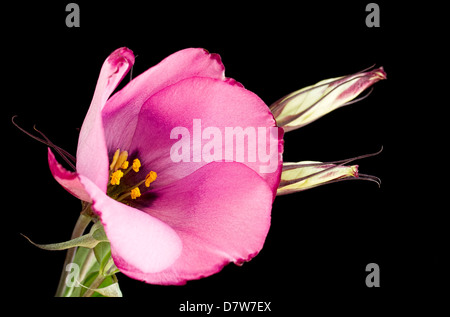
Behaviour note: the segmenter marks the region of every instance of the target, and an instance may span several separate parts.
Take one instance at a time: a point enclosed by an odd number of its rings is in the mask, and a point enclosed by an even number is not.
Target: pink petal
[[[202,148],[209,140],[202,141],[197,154],[194,153],[194,138],[202,138],[201,131],[209,127],[220,130],[221,138],[217,141],[221,142],[222,154],[218,161],[228,161],[227,149],[231,149],[232,160],[242,162],[258,173],[264,178],[275,193],[278,186],[281,171],[283,144],[283,134],[282,129],[278,129],[274,119],[268,107],[257,95],[237,85],[231,85],[220,80],[208,78],[193,77],[181,81],[162,90],[150,97],[145,103],[139,115],[139,119],[132,144],[129,148],[130,153],[136,152],[145,167],[158,172],[158,180],[153,185],[157,187],[164,186],[186,176],[208,163],[201,154]],[[186,128],[189,132],[190,138],[190,155],[189,162],[174,162],[171,156],[171,148],[179,140],[170,138],[172,130],[178,127]],[[254,161],[248,158],[249,148],[249,143],[245,140],[242,146],[238,146],[232,135],[231,144],[226,138],[226,130],[236,128],[249,129],[255,132],[255,146],[249,150],[255,154]],[[269,162],[264,162],[260,159],[258,151],[262,147],[270,156]],[[244,160],[238,160],[236,152],[238,147],[244,154]],[[265,131],[265,138],[260,138],[258,134],[258,127]],[[201,129],[194,129],[194,120],[200,120]],[[270,164],[273,168],[268,172],[264,171]],[[273,146],[269,152],[268,145],[269,141]],[[270,134],[274,130],[276,135]]]
[[[231,79],[225,78],[224,71],[224,67],[218,54],[210,54],[203,49],[195,48],[189,48],[177,52],[169,56],[159,63],[131,81],[128,85],[109,99],[103,112],[107,139],[108,148],[114,150],[120,147],[124,149],[128,148],[135,131],[139,113],[144,102],[151,96],[160,90],[179,81],[193,76],[197,76],[215,78],[228,81],[234,84],[241,85]]]
[[[51,172],[57,182],[62,186],[70,193],[79,199],[88,202],[92,202],[92,201],[89,195],[86,191],[84,187],[81,183],[77,173],[71,172],[67,170],[61,165],[57,162],[55,157],[50,148],[48,148],[48,161]]]
[[[110,55],[103,64],[91,104],[82,126],[79,138],[77,152],[77,161],[76,168],[78,173],[84,175],[89,178],[105,192],[108,180],[108,154],[105,141],[101,112],[108,98],[123,78],[134,63],[134,56],[131,50],[124,48],[119,48]]]
[[[182,245],[181,241],[176,232],[166,224],[154,217],[137,209],[128,206],[112,199],[108,196],[89,179],[80,174],[81,182],[89,193],[92,198],[94,211],[99,215],[111,246],[111,250],[114,261],[117,267],[121,270],[129,270],[130,267],[137,268],[146,274],[150,274],[162,271],[174,263],[181,253]]]
[[[150,206],[144,207],[146,212],[160,219],[172,227],[181,239],[183,246],[182,253],[172,265],[163,271],[149,274],[141,271],[136,267],[120,267],[121,271],[128,276],[154,284],[183,284],[188,280],[202,278],[218,272],[228,263],[233,262],[240,264],[253,258],[262,248],[270,226],[270,216],[272,200],[272,192],[265,181],[256,173],[241,163],[222,163],[212,162],[198,170],[194,173],[165,187],[141,196],[141,202],[146,199]],[[153,248],[151,244],[146,248]]]

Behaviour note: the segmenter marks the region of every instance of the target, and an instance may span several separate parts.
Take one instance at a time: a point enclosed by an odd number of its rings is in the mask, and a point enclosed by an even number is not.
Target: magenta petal
[[[92,201],[89,195],[86,191],[84,187],[81,183],[77,173],[71,172],[67,170],[61,165],[57,162],[55,157],[50,148],[48,148],[48,161],[51,172],[57,182],[73,195],[79,199],[88,202],[92,202]]]
[[[166,224],[156,218],[137,209],[128,206],[110,198],[89,179],[81,175],[80,180],[92,198],[94,211],[99,215],[109,241],[110,241],[112,255],[115,265],[121,270],[128,271],[131,267],[147,274],[159,272],[170,266],[181,255],[182,244],[180,239],[175,231]]]
[[[131,50],[124,48],[119,48],[110,55],[103,64],[94,94],[91,104],[82,126],[78,142],[76,168],[78,173],[88,177],[92,181],[105,192],[108,180],[108,154],[104,134],[101,112],[107,100],[117,86],[134,63],[134,56]]]
[[[133,278],[141,280],[154,284],[183,284],[188,280],[196,279],[208,276],[219,271],[228,263],[233,262],[240,264],[251,259],[261,250],[270,226],[270,216],[272,204],[272,192],[265,181],[256,173],[241,163],[228,162],[224,163],[213,162],[201,168],[192,174],[177,181],[166,187],[153,191],[141,200],[148,199],[150,205],[143,208],[146,212],[168,224],[175,230],[182,241],[183,247],[180,257],[169,267],[165,270],[157,273],[147,274],[136,268],[120,269],[123,273]]]
[[[208,77],[226,81],[240,86],[240,84],[230,79],[225,78],[224,71],[224,67],[218,54],[210,54],[206,50],[198,48],[189,48],[177,52],[169,56],[159,63],[131,81],[128,85],[118,92],[108,100],[107,104],[103,112],[108,148],[114,150],[120,147],[127,149],[130,145],[138,119],[138,115],[144,102],[151,96],[160,90],[181,80],[194,76]]]
[[[209,140],[203,139],[202,132],[211,127],[218,132],[217,142],[221,143],[221,155],[218,161],[232,160],[244,163],[258,173],[264,178],[275,193],[280,179],[283,145],[283,130],[276,127],[276,123],[268,107],[257,95],[239,86],[215,79],[199,77],[193,77],[181,81],[162,90],[150,97],[142,108],[132,144],[128,149],[131,153],[136,151],[144,165],[158,173],[159,177],[154,186],[159,187],[186,176],[208,163],[201,151]],[[174,161],[171,155],[172,146],[181,139],[171,138],[172,131],[179,128],[187,130],[191,141],[187,140],[190,148],[189,161]],[[244,141],[242,146],[238,146],[235,136],[230,139],[225,138],[228,130],[238,128],[253,130],[256,137],[254,151],[249,150],[249,141]],[[271,155],[269,162],[262,162],[258,152],[261,148]],[[202,139],[196,152],[194,153],[194,139]],[[238,148],[244,155],[244,160],[238,160],[236,152]],[[260,138],[258,134],[259,129],[266,131],[265,138]],[[248,157],[248,152],[253,152],[255,156],[253,160]],[[198,124],[198,129],[194,129],[194,119]],[[263,172],[268,166],[273,168],[268,172]],[[269,131],[275,131],[277,135],[271,135]],[[226,154],[231,149],[231,158]],[[268,150],[270,142],[273,146]]]

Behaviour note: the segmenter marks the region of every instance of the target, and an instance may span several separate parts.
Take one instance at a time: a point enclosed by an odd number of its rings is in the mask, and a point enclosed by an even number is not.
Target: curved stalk
[[[72,239],[82,236],[85,230],[89,224],[91,222],[92,218],[88,211],[91,205],[87,205],[83,210],[80,215],[73,230],[71,238]],[[67,277],[68,272],[66,270],[66,266],[73,261],[77,248],[68,249],[64,263],[62,273],[59,282],[55,297],[64,297],[64,293],[66,288],[65,282]]]
[[[92,283],[83,295],[82,297],[91,297],[94,293],[96,288],[97,289],[102,284],[106,277],[101,274],[99,274]]]

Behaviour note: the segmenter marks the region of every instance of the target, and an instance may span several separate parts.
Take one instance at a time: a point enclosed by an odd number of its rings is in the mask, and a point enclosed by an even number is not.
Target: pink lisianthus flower
[[[49,166],[55,179],[73,195],[90,204],[93,212],[101,222],[111,246],[112,257],[117,268],[127,276],[153,284],[183,284],[187,281],[208,276],[219,271],[230,262],[238,264],[251,259],[261,250],[270,226],[272,204],[278,188],[282,168],[283,130],[277,126],[273,116],[266,104],[257,96],[232,79],[224,77],[224,67],[218,55],[209,53],[202,49],[186,49],[175,53],[131,81],[121,90],[110,96],[134,63],[134,55],[128,48],[120,48],[113,52],[103,64],[92,101],[80,132],[76,158],[76,172],[70,172],[60,165],[49,148],[48,155]],[[254,136],[254,142],[249,141],[250,136]]]

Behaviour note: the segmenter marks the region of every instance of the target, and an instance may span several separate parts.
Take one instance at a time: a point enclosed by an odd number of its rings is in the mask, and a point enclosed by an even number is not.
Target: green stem
[[[80,271],[77,280],[78,283],[83,283],[83,282],[92,268],[96,263],[95,255],[94,254],[93,249],[90,249],[87,254],[81,265]],[[76,290],[74,289],[82,286],[78,285],[73,285],[75,286],[70,288],[64,293],[64,297],[72,297],[72,293]],[[76,252],[74,261],[77,257],[77,252]]]
[[[91,297],[94,293],[96,288],[97,290],[99,287],[105,279],[106,277],[101,274],[99,274],[96,278],[91,284],[82,297]]]
[[[96,261],[95,255],[93,249],[90,249],[88,254],[84,262],[80,271],[79,280],[80,283],[84,283],[83,282],[87,276],[90,270],[92,269],[93,265],[95,265]]]
[[[92,217],[89,212],[90,204],[85,206],[79,217],[72,233],[71,239],[74,239],[78,237],[82,236],[85,230],[91,221]],[[68,249],[64,263],[62,272],[58,286],[55,297],[64,297],[66,286],[65,281],[66,283],[66,278],[68,273],[66,269],[67,264],[72,263],[76,252],[77,248]]]

